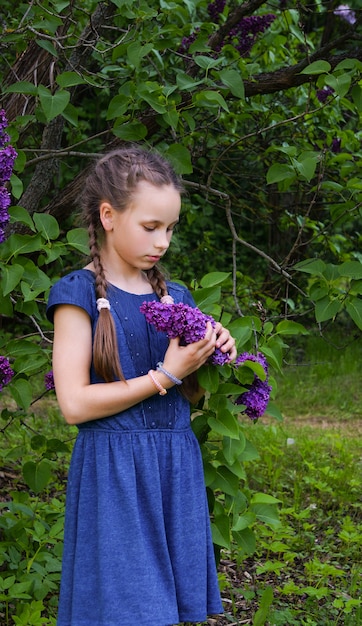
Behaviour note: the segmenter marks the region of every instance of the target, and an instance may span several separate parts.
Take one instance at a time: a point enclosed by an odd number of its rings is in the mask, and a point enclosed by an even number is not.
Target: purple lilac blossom
[[[244,17],[232,28],[226,36],[224,41],[217,47],[216,52],[220,51],[223,45],[230,44],[239,52],[242,57],[248,54],[255,43],[259,34],[263,34],[276,18],[275,14],[269,14],[265,15]],[[208,11],[211,18],[214,22],[219,22],[219,16],[224,8],[225,4],[222,0],[217,1],[208,5]],[[196,39],[196,34],[199,29],[194,29],[196,30],[187,37],[183,38],[179,50],[180,53],[186,53],[191,45]]]
[[[238,405],[246,405],[244,411],[249,418],[255,421],[264,414],[268,404],[272,388],[268,383],[268,364],[265,356],[259,352],[255,355],[250,353],[245,352],[238,356],[234,363],[236,367],[247,360],[257,362],[262,365],[266,375],[266,378],[263,382],[255,373],[253,383],[249,385],[247,391],[243,392],[234,402]]]
[[[10,194],[6,188],[6,184],[10,179],[12,173],[14,162],[17,156],[17,153],[11,145],[6,146],[4,145],[10,141],[9,135],[4,130],[8,125],[5,112],[2,108],[0,111],[0,243],[5,242],[5,228],[10,219],[8,212],[11,200],[10,199]]]
[[[329,87],[325,87],[322,89],[318,90],[316,94],[317,98],[321,103],[325,103],[329,96],[331,96],[334,92],[333,88]]]
[[[332,152],[337,154],[341,152],[341,139],[334,137],[336,138],[333,138],[331,146],[331,150]]]
[[[251,16],[242,18],[239,23],[234,26],[230,31],[227,38],[239,52],[242,57],[248,54],[255,43],[258,36],[266,31],[277,17],[271,13],[266,15],[258,16]],[[236,39],[239,43],[234,43]]]
[[[2,356],[0,356],[0,392],[2,391],[3,387],[7,385],[11,380],[14,375],[14,372],[11,367],[9,361],[6,357]]]
[[[223,11],[225,7],[226,1],[227,0],[215,0],[209,4],[207,8],[209,14],[211,19],[216,23],[218,23],[220,18],[219,16]]]
[[[349,5],[345,4],[340,4],[333,12],[333,13],[346,21],[350,24],[353,25],[356,21],[356,17],[355,12],[351,9]]]
[[[157,301],[145,302],[141,305],[140,310],[145,316],[148,323],[152,324],[158,331],[166,332],[167,336],[170,338],[180,337],[181,344],[186,345],[203,339],[205,335],[207,322],[210,321],[213,326],[215,326],[215,322],[212,317],[205,314],[199,309],[190,306],[184,303],[165,304]],[[214,354],[209,358],[209,362],[215,365],[223,365],[231,360],[229,355],[216,348]]]
[[[45,387],[47,391],[54,390],[55,388],[54,381],[53,372],[51,369],[50,371],[46,373],[44,379]]]

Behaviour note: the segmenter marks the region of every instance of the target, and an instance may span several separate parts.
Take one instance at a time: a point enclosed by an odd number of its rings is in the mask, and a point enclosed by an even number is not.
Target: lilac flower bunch
[[[253,383],[247,387],[249,388],[239,396],[235,402],[238,405],[242,404],[246,407],[244,411],[248,417],[254,421],[257,421],[264,413],[268,404],[272,388],[268,383],[268,364],[264,355],[259,352],[255,355],[247,352],[244,352],[235,359],[235,366],[237,367],[247,360],[256,362],[262,365],[266,375],[266,378],[263,382],[255,373]]]
[[[334,137],[331,144],[331,150],[332,152],[337,154],[341,152],[341,139],[336,137]]]
[[[14,375],[14,372],[11,367],[9,361],[6,357],[2,356],[0,356],[0,393],[4,387],[5,386],[10,383],[11,380]]]
[[[267,15],[248,16],[241,19],[229,32],[216,51],[219,52],[223,45],[230,44],[243,56],[247,55],[257,40],[258,35],[265,32],[276,18],[275,14],[265,14]],[[215,0],[206,7],[212,21],[216,23],[220,22],[220,16],[224,9],[226,4],[226,0]],[[199,29],[194,29],[196,30],[187,37],[183,38],[179,50],[182,53],[187,53],[190,46],[195,40]]]
[[[146,302],[141,305],[140,310],[145,316],[148,323],[152,324],[158,331],[166,332],[167,336],[170,338],[180,337],[181,345],[187,345],[203,339],[205,335],[207,322],[210,321],[213,327],[215,326],[215,321],[212,317],[205,314],[199,309],[190,306],[184,303],[164,303],[156,301]],[[223,365],[231,360],[229,355],[216,348],[214,353],[209,359],[210,363],[216,365]]]
[[[333,88],[329,87],[324,87],[324,88],[317,91],[316,96],[319,101],[320,102],[324,104],[327,100],[334,92]]]
[[[226,4],[226,0],[215,0],[209,4],[207,8],[209,15],[213,22],[218,23],[220,18],[220,14],[222,13],[224,9]]]
[[[6,145],[11,140],[5,129],[8,125],[5,112],[2,108],[0,111],[0,243],[5,242],[5,228],[10,219],[8,211],[10,204],[10,194],[7,189],[6,184],[10,179],[12,173],[14,162],[17,156],[17,153],[11,145]]]
[[[349,24],[354,25],[356,21],[356,15],[354,10],[352,10],[350,6],[346,4],[340,4],[333,12],[333,13],[349,23]]]
[[[257,39],[258,35],[265,32],[276,18],[275,14],[268,14],[260,16],[250,16],[242,18],[239,23],[234,26],[230,31],[225,41],[231,43],[242,56],[246,56],[250,51]]]
[[[51,370],[45,374],[44,381],[45,387],[47,391],[50,391],[55,389],[53,371]]]

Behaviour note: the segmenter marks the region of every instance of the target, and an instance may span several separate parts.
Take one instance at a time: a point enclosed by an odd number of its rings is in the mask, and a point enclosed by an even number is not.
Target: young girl
[[[228,331],[218,323],[214,330],[209,322],[205,339],[183,347],[177,338],[170,340],[147,323],[140,309],[142,302],[168,298],[194,306],[190,293],[180,285],[166,281],[156,264],[167,251],[180,212],[182,185],[169,164],[156,153],[133,147],[112,152],[97,161],[86,182],[82,200],[90,241],[91,264],[62,278],[51,290],[47,312],[54,325],[53,372],[58,401],[66,421],[79,429],[68,478],[64,548],[58,626],[165,626],[185,621],[202,622],[209,615],[222,612],[211,537],[200,450],[190,425],[190,401],[203,393],[190,383],[196,371],[219,346],[232,359],[236,357],[235,343]]]

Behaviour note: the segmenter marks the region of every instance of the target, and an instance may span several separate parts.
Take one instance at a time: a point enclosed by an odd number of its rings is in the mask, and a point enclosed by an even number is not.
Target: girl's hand
[[[230,357],[230,361],[234,361],[237,355],[237,352],[235,344],[235,340],[230,334],[228,330],[222,326],[220,322],[217,322],[214,329],[217,337],[215,347],[219,348],[224,353],[229,353]]]
[[[200,368],[214,352],[216,345],[217,335],[210,322],[208,322],[205,337],[201,340],[181,347],[179,338],[171,339],[164,358],[164,367],[178,378],[182,379]]]

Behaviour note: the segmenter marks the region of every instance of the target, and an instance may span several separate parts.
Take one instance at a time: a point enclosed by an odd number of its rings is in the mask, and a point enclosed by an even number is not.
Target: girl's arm
[[[90,318],[82,308],[71,305],[60,305],[55,308],[54,319],[53,371],[58,402],[66,421],[70,424],[76,424],[113,415],[127,409],[158,392],[150,377],[146,375],[124,381],[90,384],[90,371],[92,356],[92,335]],[[209,324],[205,339],[186,346],[180,346],[178,339],[171,340],[164,358],[164,367],[178,378],[182,379],[198,369],[214,351],[217,335]],[[166,390],[175,385],[166,375],[158,371],[157,378]]]

